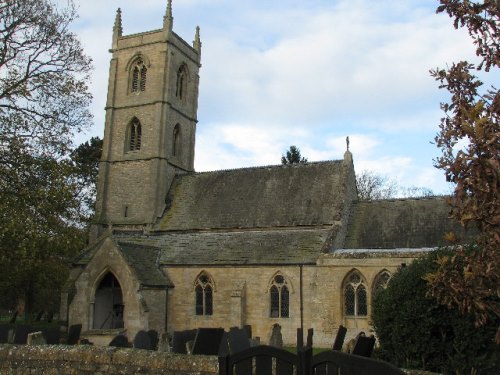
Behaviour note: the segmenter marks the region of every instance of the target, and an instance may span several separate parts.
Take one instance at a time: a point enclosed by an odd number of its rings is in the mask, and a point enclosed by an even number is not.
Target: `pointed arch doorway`
[[[124,327],[123,316],[124,308],[122,290],[120,284],[112,272],[107,272],[101,280],[97,287],[95,294],[93,328],[96,329],[115,329]]]

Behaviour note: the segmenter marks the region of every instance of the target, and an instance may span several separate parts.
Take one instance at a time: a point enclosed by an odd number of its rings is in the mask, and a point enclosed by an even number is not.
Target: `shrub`
[[[473,315],[462,315],[457,309],[449,309],[426,295],[427,285],[423,278],[426,274],[436,270],[438,255],[447,255],[451,251],[442,249],[431,253],[401,269],[394,275],[386,290],[381,291],[374,297],[372,316],[374,328],[380,343],[380,357],[401,367],[456,374],[500,374],[500,349],[494,342],[495,334],[499,322],[498,318],[481,327],[475,327]]]

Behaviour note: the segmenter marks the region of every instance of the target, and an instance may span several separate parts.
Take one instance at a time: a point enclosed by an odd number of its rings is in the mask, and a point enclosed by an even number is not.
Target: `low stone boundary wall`
[[[5,375],[91,375],[119,374],[124,375],[146,374],[183,375],[218,375],[218,362],[217,357],[209,356],[192,356],[170,353],[123,348],[105,347],[98,347],[82,345],[75,346],[53,345],[40,345],[36,346],[26,345],[19,346],[13,345],[0,345],[0,374]]]

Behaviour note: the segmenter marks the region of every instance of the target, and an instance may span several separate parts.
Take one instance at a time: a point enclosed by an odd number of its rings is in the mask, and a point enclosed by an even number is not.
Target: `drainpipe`
[[[303,266],[301,263],[299,266],[300,290],[300,297],[299,295],[300,303],[300,327],[302,331],[303,332],[304,332],[303,329]]]

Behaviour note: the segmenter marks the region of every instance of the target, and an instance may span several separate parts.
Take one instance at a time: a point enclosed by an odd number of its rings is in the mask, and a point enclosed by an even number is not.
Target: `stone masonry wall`
[[[94,374],[98,375],[115,374],[130,375],[134,374],[197,375],[213,375],[218,374],[218,361],[216,357],[208,356],[189,356],[170,353],[131,349],[127,349],[108,347],[78,346],[51,346],[47,345],[35,346],[28,346],[0,345],[0,375],[79,375]]]

